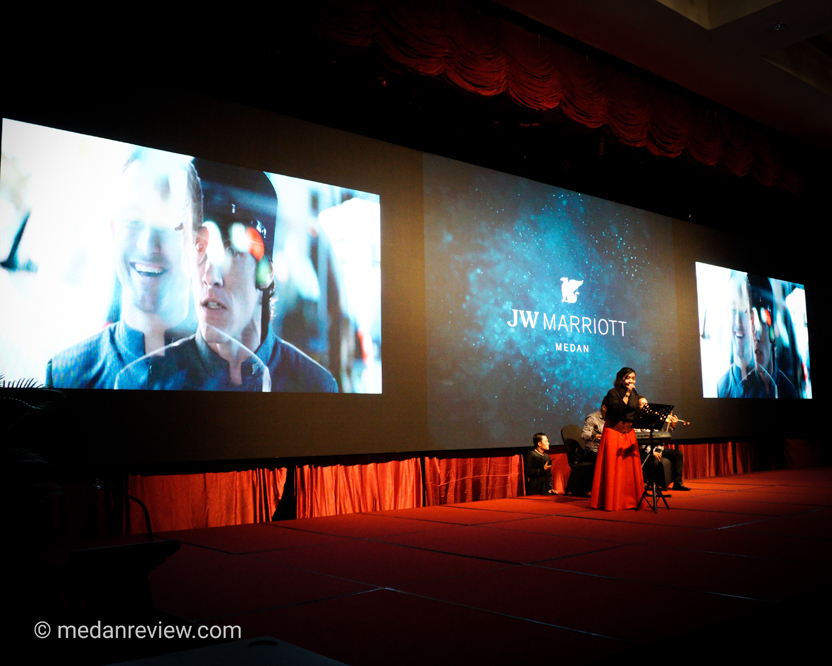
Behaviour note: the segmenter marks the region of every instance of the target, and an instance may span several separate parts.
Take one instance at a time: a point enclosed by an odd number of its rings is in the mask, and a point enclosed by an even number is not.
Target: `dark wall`
[[[4,114],[19,120],[56,125],[62,128],[312,180],[332,183],[380,194],[382,205],[382,358],[384,382],[382,395],[156,393],[152,392],[66,391],[77,412],[86,456],[124,461],[199,460],[419,450],[425,443],[424,312],[424,277],[422,239],[421,155],[412,150],[197,95],[164,89],[125,93],[94,91],[59,110],[45,106],[4,110]]]
[[[382,259],[383,395],[256,395],[87,392],[69,392],[84,443],[83,457],[134,463],[161,460],[181,461],[409,451],[432,449],[427,433],[425,293],[421,149],[696,223],[674,225],[676,278],[678,298],[677,318],[683,350],[683,416],[705,426],[693,433],[704,437],[807,432],[812,407],[826,396],[821,380],[827,361],[820,334],[823,251],[813,227],[827,209],[818,187],[821,159],[808,150],[804,168],[812,174],[809,189],[795,195],[759,186],[750,177],[736,178],[680,157],[674,160],[654,158],[645,151],[618,145],[603,129],[588,131],[549,113],[538,127],[529,127],[526,116],[508,101],[475,99],[458,94],[439,81],[391,73],[371,54],[319,52],[316,57],[272,52],[277,78],[260,83],[278,92],[261,96],[253,86],[258,79],[241,64],[239,80],[230,69],[212,73],[200,68],[199,53],[173,71],[155,73],[124,43],[130,67],[107,71],[102,62],[123,55],[86,45],[63,61],[57,50],[49,70],[24,67],[10,75],[11,91],[0,107],[2,116],[379,193],[382,201]],[[704,401],[698,397],[695,291],[689,290],[693,262],[698,260],[806,284],[816,399],[796,404],[749,401]],[[518,433],[503,445],[526,444],[526,433]],[[273,112],[315,120],[316,125]],[[446,441],[441,448],[454,449],[455,441]]]

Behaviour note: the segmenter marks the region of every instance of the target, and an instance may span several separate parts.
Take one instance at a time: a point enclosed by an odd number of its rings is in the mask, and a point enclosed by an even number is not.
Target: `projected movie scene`
[[[530,444],[532,433],[543,430],[555,442],[563,425],[582,424],[587,415],[598,410],[619,369],[626,365],[637,370],[639,392],[658,403],[678,404],[679,392],[675,283],[672,259],[672,227],[669,219],[585,195],[437,157],[424,156],[429,433],[436,448],[514,446]]]
[[[805,290],[803,285],[702,263],[696,263],[696,273],[703,394],[707,398],[812,398]]]
[[[380,196],[346,188],[4,119],[0,179],[0,286],[3,314],[0,326],[0,368],[8,381],[33,378],[56,388],[95,389],[381,393]]]

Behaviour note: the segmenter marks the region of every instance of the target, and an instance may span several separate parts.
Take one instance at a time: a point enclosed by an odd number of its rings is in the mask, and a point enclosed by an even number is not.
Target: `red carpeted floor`
[[[825,635],[827,593],[832,583],[832,468],[813,468],[691,481],[691,493],[672,493],[668,509],[608,513],[591,510],[585,499],[534,497],[163,534],[182,541],[182,548],[151,575],[154,603],[161,611],[207,624],[241,625],[243,638],[269,635],[348,664],[555,663],[559,664],[622,663],[655,654],[658,660],[678,663],[772,657],[781,649],[793,658],[808,657]]]

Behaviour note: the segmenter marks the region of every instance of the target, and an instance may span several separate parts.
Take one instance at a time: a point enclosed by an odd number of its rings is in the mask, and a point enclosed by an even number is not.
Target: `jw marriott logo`
[[[578,280],[570,279],[562,276],[561,281],[562,302],[569,303],[573,303],[577,302],[577,297],[579,293],[577,289],[583,284],[583,280]]]

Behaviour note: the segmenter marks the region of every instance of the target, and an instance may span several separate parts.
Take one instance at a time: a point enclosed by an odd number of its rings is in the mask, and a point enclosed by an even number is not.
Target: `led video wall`
[[[0,185],[0,373],[7,382],[34,379],[64,389],[84,435],[78,454],[88,460],[133,464],[524,447],[539,430],[558,442],[560,429],[595,412],[621,366],[636,369],[638,391],[654,403],[672,404],[689,425],[673,436],[694,439],[770,436],[809,423],[808,412],[813,397],[809,358],[812,284],[759,277],[772,265],[749,238],[742,239],[616,202],[277,115],[184,95],[165,116],[148,113],[160,100],[80,109],[65,123],[73,132],[15,120],[3,120]],[[776,274],[800,280],[805,264],[779,253]]]
[[[582,424],[586,414],[596,411],[622,365],[636,369],[638,390],[656,403],[678,403],[680,386],[672,223],[668,218],[517,177],[437,157],[424,156],[428,392],[429,429],[432,440],[466,446],[506,446],[523,444],[536,431],[550,431],[571,423]]]
[[[771,399],[812,398],[810,372],[809,341],[805,291],[803,285],[697,262],[696,273],[703,398],[762,398]]]
[[[207,160],[11,120],[3,120],[0,183],[0,292],[3,314],[0,330],[0,367],[8,382],[32,378],[57,388],[382,393],[380,196],[342,186],[226,165]]]

